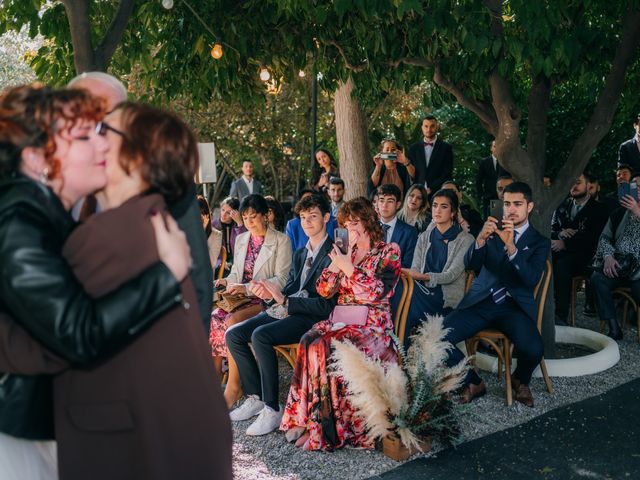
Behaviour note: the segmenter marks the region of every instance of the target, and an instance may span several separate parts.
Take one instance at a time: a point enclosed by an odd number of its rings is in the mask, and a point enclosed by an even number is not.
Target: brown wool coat
[[[55,422],[61,480],[145,480],[231,479],[231,433],[228,415],[213,366],[199,313],[195,291],[191,279],[182,283],[183,303],[160,318],[130,344],[105,361],[81,368],[72,368],[59,375],[54,382]],[[94,216],[78,227],[69,238],[63,252],[78,278],[90,295],[97,298],[112,290],[158,260],[152,228],[148,218],[152,208],[163,212],[164,204],[159,195],[132,198],[120,207]]]

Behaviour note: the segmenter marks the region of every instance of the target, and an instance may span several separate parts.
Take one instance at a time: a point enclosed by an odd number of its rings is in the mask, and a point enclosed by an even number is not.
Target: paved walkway
[[[526,423],[465,443],[457,448],[443,451],[432,457],[416,459],[371,479],[397,480],[404,479],[446,480],[477,479],[505,480],[520,479],[640,479],[640,378],[600,395],[552,410]]]

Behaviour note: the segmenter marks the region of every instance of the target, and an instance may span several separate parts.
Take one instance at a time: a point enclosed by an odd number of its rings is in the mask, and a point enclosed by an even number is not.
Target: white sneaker
[[[247,429],[246,434],[250,436],[259,436],[267,434],[275,430],[279,427],[283,414],[283,410],[281,406],[277,412],[270,407],[265,405],[258,417]]]
[[[249,395],[243,404],[229,413],[231,421],[242,421],[247,420],[260,413],[265,406],[264,402],[263,402],[255,395]]]

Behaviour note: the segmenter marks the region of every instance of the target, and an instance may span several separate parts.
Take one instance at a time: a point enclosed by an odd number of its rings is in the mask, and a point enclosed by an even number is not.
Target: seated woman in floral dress
[[[346,388],[341,378],[327,371],[327,365],[331,352],[331,340],[349,340],[368,355],[386,362],[397,362],[396,351],[390,335],[393,331],[393,324],[389,301],[400,275],[400,250],[396,243],[385,244],[382,240],[383,232],[371,203],[362,197],[347,202],[341,207],[338,216],[338,223],[349,230],[349,249],[345,255],[335,246],[331,255],[332,263],[322,273],[317,282],[317,293],[328,298],[338,293],[338,305],[363,305],[369,307],[365,325],[348,325],[332,324],[330,320],[317,323],[301,340],[294,374],[280,429],[285,431],[288,441],[297,440],[296,445],[307,450],[332,450],[348,444],[356,447],[373,448],[373,440],[367,437],[361,421],[355,415],[355,411],[346,397]]]

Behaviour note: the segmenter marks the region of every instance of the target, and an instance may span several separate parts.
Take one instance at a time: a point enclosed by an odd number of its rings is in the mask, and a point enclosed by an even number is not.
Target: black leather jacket
[[[182,299],[178,282],[161,261],[116,290],[97,300],[90,299],[76,279],[61,253],[63,245],[74,226],[74,222],[56,195],[49,188],[21,176],[0,182],[0,310],[10,315],[45,346],[71,363],[86,363],[108,355],[123,346],[160,314],[179,303]],[[53,439],[51,376],[5,375],[0,378],[0,431],[13,436],[30,439]],[[0,370],[12,373],[9,366],[0,365]]]

